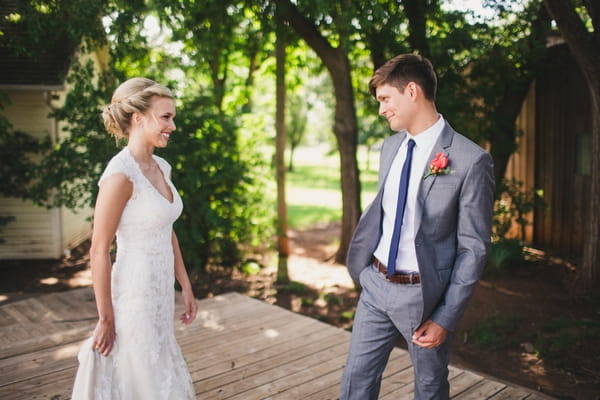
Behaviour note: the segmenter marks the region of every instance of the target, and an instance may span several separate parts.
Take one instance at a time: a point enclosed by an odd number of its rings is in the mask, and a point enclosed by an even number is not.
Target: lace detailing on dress
[[[133,182],[133,192],[124,209],[117,231],[117,252],[111,279],[112,298],[115,316],[116,339],[115,346],[109,357],[99,356],[91,350],[91,342],[83,346],[80,352],[80,364],[73,393],[73,399],[109,399],[116,400],[135,399],[178,400],[195,398],[192,381],[174,334],[174,258],[172,246],[172,225],[182,212],[182,201],[170,180],[170,165],[159,156],[154,156],[173,195],[173,201],[169,202],[151,183],[144,175],[126,147],[109,162],[100,181],[114,174],[123,173]],[[91,381],[79,377],[93,375],[95,397],[87,397],[78,393],[86,392],[84,383]],[[90,362],[90,351],[96,358],[94,362]]]

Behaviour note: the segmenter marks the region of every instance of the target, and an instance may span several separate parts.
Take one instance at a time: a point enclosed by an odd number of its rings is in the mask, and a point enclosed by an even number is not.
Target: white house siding
[[[7,92],[10,102],[4,110],[3,113],[13,125],[13,129],[23,131],[33,136],[41,138],[49,134],[54,134],[54,120],[47,117],[50,111],[45,102],[43,90],[8,90]]]
[[[90,210],[79,210],[77,215],[65,209],[48,209],[36,206],[29,202],[18,199],[0,197],[0,216],[13,216],[15,220],[6,225],[0,235],[5,241],[0,246],[0,259],[36,259],[59,258],[69,249],[85,240],[91,234],[91,223],[85,219],[91,214]],[[56,136],[56,127],[53,119],[48,118],[49,108],[46,103],[44,90],[7,90],[11,103],[2,112],[13,125],[13,129],[23,131],[33,136],[41,138],[47,135]]]
[[[48,210],[44,208],[35,206],[30,202],[17,199],[0,198],[0,215],[10,215],[16,217],[14,221],[5,226],[0,236],[6,241],[0,245],[0,259],[36,259],[61,258],[60,242],[59,218],[60,209]]]
[[[63,207],[61,214],[63,222],[63,232],[61,248],[64,252],[77,246],[90,237],[91,233],[91,217],[93,213],[92,208],[78,209],[74,212]]]

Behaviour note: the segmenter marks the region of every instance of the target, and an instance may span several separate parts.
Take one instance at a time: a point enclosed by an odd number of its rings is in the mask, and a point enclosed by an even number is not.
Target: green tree
[[[336,101],[333,131],[337,140],[341,165],[342,223],[340,244],[335,256],[336,262],[344,263],[347,251],[353,232],[361,213],[359,172],[356,159],[357,141],[357,125],[350,62],[348,55],[349,35],[351,29],[351,20],[352,10],[346,9],[337,1],[313,3],[307,2],[293,3],[289,0],[275,0],[276,5],[281,8],[281,17],[285,19],[299,36],[313,49],[329,72],[333,83]],[[318,4],[323,8],[315,8]]]
[[[308,108],[309,106],[306,101],[297,94],[288,96],[287,107],[287,113],[288,119],[286,129],[287,127],[287,136],[289,143],[289,150],[288,171],[293,171],[293,165],[294,153],[296,149],[301,143],[304,137],[308,120]]]
[[[495,9],[500,20],[505,22],[501,24],[485,24],[477,26],[473,33],[484,39],[485,47],[478,48],[472,55],[473,61],[467,65],[467,78],[469,82],[466,95],[471,101],[471,111],[476,117],[468,130],[489,142],[491,153],[494,159],[495,178],[498,188],[501,184],[510,157],[517,149],[518,130],[515,124],[529,89],[542,65],[546,47],[547,37],[550,30],[550,19],[540,1],[536,0],[525,4],[522,10],[512,10],[508,2],[497,0]],[[468,120],[465,114],[461,111],[462,120]]]
[[[190,60],[186,69],[205,69],[211,82],[209,92],[214,104],[222,112],[225,106],[226,97],[237,87],[245,88],[241,93],[242,99],[240,108],[238,99],[234,99],[234,106],[238,107],[236,111],[249,111],[251,107],[251,91],[257,69],[265,55],[262,51],[269,33],[274,28],[265,25],[266,19],[261,20],[255,12],[253,6],[241,0],[205,0],[201,2],[193,0],[154,0],[153,4],[159,16],[173,32],[173,40],[183,44],[183,51]],[[246,64],[247,74],[243,79],[231,69]]]
[[[276,65],[276,101],[275,124],[276,133],[275,144],[275,165],[277,188],[277,215],[278,257],[277,282],[284,284],[289,282],[288,261],[290,251],[288,231],[288,217],[286,197],[286,184],[285,153],[287,134],[286,127],[286,74],[287,68],[286,63],[287,57],[286,52],[288,31],[280,19],[276,21],[276,45],[275,49]]]
[[[267,188],[268,164],[260,151],[265,138],[253,132],[240,136],[238,116],[229,116],[218,107],[213,96],[207,96],[186,86],[186,82],[193,82],[201,88],[209,75],[194,70],[191,65],[181,65],[180,60],[164,47],[148,42],[150,33],[145,31],[144,24],[151,16],[152,9],[144,2],[125,2],[115,1],[108,4],[98,1],[107,15],[108,43],[112,56],[110,73],[97,77],[91,63],[80,65],[73,61],[67,83],[70,88],[63,106],[55,111],[52,116],[63,122],[67,135],[49,150],[38,164],[27,167],[34,171],[31,186],[23,188],[26,196],[43,205],[75,208],[93,203],[97,192],[97,181],[107,162],[123,143],[117,143],[106,134],[100,118],[101,107],[108,102],[113,91],[118,83],[132,76],[147,76],[173,87],[178,96],[177,130],[169,147],[158,152],[166,157],[173,166],[172,175],[185,204],[183,216],[175,223],[187,267],[197,272],[196,278],[209,285],[209,274],[229,273],[233,267],[239,264],[248,248],[264,242],[272,233],[272,212],[264,205],[270,201]],[[182,74],[186,77],[181,85],[167,79],[174,74]],[[101,21],[102,15],[95,15],[94,21]],[[92,46],[83,46],[82,51],[90,50]],[[28,44],[25,37],[18,44]],[[89,38],[83,36],[80,41],[87,42]],[[12,135],[11,140],[17,140],[20,136]],[[104,43],[98,38],[93,44]],[[59,7],[53,3],[47,7]]]

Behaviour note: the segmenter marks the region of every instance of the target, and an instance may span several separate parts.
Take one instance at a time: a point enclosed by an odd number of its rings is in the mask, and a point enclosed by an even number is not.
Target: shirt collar
[[[407,139],[413,139],[418,147],[423,148],[427,148],[432,146],[436,142],[442,131],[444,127],[445,123],[443,116],[440,113],[438,120],[430,127],[425,130],[414,136],[406,131],[407,135]]]

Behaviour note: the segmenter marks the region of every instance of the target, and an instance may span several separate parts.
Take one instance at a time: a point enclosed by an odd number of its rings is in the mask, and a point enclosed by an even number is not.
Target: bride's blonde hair
[[[123,83],[115,90],[110,104],[104,107],[102,114],[104,125],[108,133],[118,139],[128,137],[130,128],[132,115],[136,112],[143,113],[150,108],[152,97],[156,96],[161,97],[173,98],[171,91],[166,87],[152,80],[146,78],[136,77],[128,80]]]

